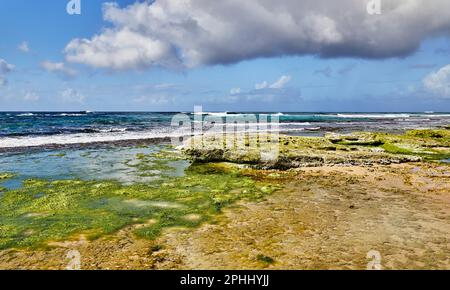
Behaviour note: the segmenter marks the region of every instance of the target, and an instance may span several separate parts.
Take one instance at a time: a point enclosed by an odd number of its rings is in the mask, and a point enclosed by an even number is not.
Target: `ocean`
[[[22,148],[55,145],[74,145],[96,143],[108,143],[144,140],[154,140],[175,137],[181,134],[171,124],[172,118],[181,112],[162,113],[154,112],[0,112],[0,148],[2,152]],[[437,128],[450,125],[450,113],[291,113],[249,113],[216,112],[202,114],[208,116],[222,117],[223,121],[228,117],[245,116],[251,114],[275,114],[279,119],[280,124],[277,130],[286,134],[320,136],[327,132],[336,132],[345,133],[357,131],[401,132],[408,129],[425,128]],[[262,130],[257,123],[251,123],[246,126],[240,126],[241,130]],[[186,113],[193,120],[194,114]]]

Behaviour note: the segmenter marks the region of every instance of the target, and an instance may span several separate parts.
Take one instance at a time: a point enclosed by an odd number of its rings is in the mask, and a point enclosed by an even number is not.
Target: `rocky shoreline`
[[[59,212],[73,217],[73,224],[87,229],[64,236],[65,229],[56,228],[37,244],[30,240],[31,247],[6,247],[0,251],[0,269],[64,269],[67,265],[67,250],[77,250],[81,256],[81,269],[366,269],[367,253],[374,250],[382,254],[382,269],[450,269],[448,254],[450,241],[450,209],[449,164],[440,161],[450,158],[450,130],[442,130],[412,130],[402,135],[379,133],[328,134],[323,137],[278,136],[279,155],[275,162],[264,159],[259,152],[261,147],[245,146],[239,150],[218,148],[211,136],[204,136],[200,141],[192,139],[180,149],[186,156],[162,152],[151,156],[139,155],[134,166],[144,174],[152,174],[167,167],[170,162],[188,157],[193,162],[184,177],[162,179],[160,188],[144,185],[128,186],[102,181],[54,181],[28,180],[26,189],[5,192],[13,212],[8,214],[10,228],[0,228],[0,239],[14,239],[6,232],[19,225],[23,227],[23,238],[31,238],[34,232],[26,229],[28,224],[17,223],[24,219],[34,219],[36,224],[50,216],[57,221]],[[78,211],[90,215],[92,206],[100,203],[103,214],[121,213],[134,214],[139,212],[141,216],[120,222],[124,224],[112,230],[110,220],[97,220],[93,228],[77,221]],[[15,199],[28,190],[46,196],[49,208],[38,206],[39,200]],[[249,136],[244,144],[258,144],[257,137]],[[0,173],[0,179],[7,180],[13,176]],[[74,195],[78,197],[68,204],[63,198],[71,199]],[[103,226],[103,234],[95,229]],[[22,244],[19,238],[15,243]]]
[[[325,166],[326,165],[348,165],[352,166],[381,164],[385,165],[412,162],[418,162],[424,160],[444,160],[450,158],[450,130],[413,130],[401,135],[382,133],[362,133],[342,134],[330,133],[322,137],[306,137],[282,135],[278,137],[277,158],[268,161],[263,159],[260,153],[274,144],[262,144],[259,140],[261,136],[251,135],[246,137],[247,139],[242,142],[246,146],[227,148],[226,144],[217,142],[217,136],[207,136],[195,137],[180,147],[186,155],[190,157],[194,162],[229,162],[245,164],[255,168],[286,170],[292,168]]]

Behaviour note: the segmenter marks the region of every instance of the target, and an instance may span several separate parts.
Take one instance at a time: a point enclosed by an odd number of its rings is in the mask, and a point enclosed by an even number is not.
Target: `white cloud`
[[[290,89],[285,86],[291,81],[292,77],[289,75],[282,75],[279,79],[272,83],[266,81],[256,84],[254,89],[247,90],[243,90],[240,88],[235,88],[231,89],[229,95],[225,97],[213,98],[215,103],[234,103],[239,101],[242,102],[263,102],[268,103],[283,100],[284,103],[293,103],[297,102],[300,98],[301,94],[300,90],[294,88]]]
[[[271,84],[270,84],[266,81],[259,83],[255,85],[255,90],[270,89],[281,89],[285,87],[287,83],[289,83],[292,78],[291,76],[287,75],[283,75],[275,82]]]
[[[18,45],[18,49],[22,52],[26,53],[30,52],[30,50],[28,42],[25,41],[23,42]]]
[[[232,95],[235,95],[241,93],[241,88],[233,88],[230,90],[230,94]]]
[[[450,98],[450,64],[443,67],[437,71],[431,73],[424,78],[423,83],[425,88],[430,92],[439,97]]]
[[[15,66],[8,63],[3,59],[0,58],[0,74],[5,74],[11,72],[15,67]]]
[[[77,75],[77,71],[71,68],[66,66],[65,63],[59,62],[53,62],[45,61],[41,63],[41,67],[47,71],[49,72],[58,73],[63,75],[67,77],[73,77]]]
[[[264,81],[264,82],[256,84],[255,85],[255,89],[258,90],[267,88],[269,85],[267,81]]]
[[[73,40],[66,46],[67,60],[73,62],[83,63],[95,67],[119,70],[130,69],[142,69],[146,67],[154,66],[175,67],[179,66],[178,60],[173,55],[170,45],[160,40],[151,38],[135,32],[127,28],[124,28],[117,31],[112,30],[108,30],[100,35],[94,37],[90,40],[84,39],[77,39]]]
[[[26,92],[23,98],[25,101],[29,101],[33,102],[34,101],[38,101],[40,99],[39,95],[35,94],[37,93],[31,92]]]
[[[287,83],[290,82],[291,78],[291,76],[286,75],[282,75],[284,76],[281,76],[279,80],[278,80],[269,87],[270,88],[275,89],[279,89],[284,88]]]
[[[85,96],[76,90],[71,88],[68,88],[61,92],[61,98],[64,102],[73,103],[83,103],[85,99]]]
[[[126,69],[140,69],[153,66],[176,67],[234,63],[249,59],[290,55],[317,55],[321,57],[351,57],[376,58],[401,57],[412,53],[419,47],[422,41],[430,37],[450,35],[450,5],[448,0],[397,0],[383,1],[383,10],[381,15],[369,15],[366,10],[367,1],[355,0],[330,1],[326,0],[264,0],[242,1],[235,0],[221,1],[199,0],[157,0],[136,3],[124,8],[112,3],[104,4],[104,19],[112,24],[109,28],[89,39],[74,39],[65,47],[67,61],[86,64],[95,67],[119,70]]]
[[[0,58],[0,87],[6,86],[8,84],[8,80],[6,79],[5,75],[10,72],[15,68],[15,66],[6,62],[5,60]]]

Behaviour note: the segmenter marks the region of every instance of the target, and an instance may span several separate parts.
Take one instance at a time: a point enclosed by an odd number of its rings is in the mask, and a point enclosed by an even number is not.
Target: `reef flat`
[[[378,252],[381,269],[450,269],[450,171],[448,166],[431,163],[407,163],[400,164],[365,166],[327,166],[296,169],[297,176],[284,184],[284,188],[276,192],[259,202],[239,202],[235,207],[226,209],[219,223],[205,225],[192,231],[170,231],[157,241],[166,247],[154,256],[159,258],[156,268],[185,269],[365,269],[374,259],[367,254],[372,251]]]
[[[113,180],[92,181],[80,180],[51,180],[29,179],[25,180],[22,187],[13,190],[3,189],[0,206],[0,249],[47,247],[49,243],[67,240],[82,234],[90,240],[113,233],[126,226],[137,224],[144,225],[135,231],[136,236],[152,239],[158,235],[163,228],[176,226],[189,227],[196,226],[206,221],[213,221],[216,213],[220,212],[223,207],[239,199],[245,198],[256,199],[274,191],[277,187],[276,178],[269,177],[258,180],[252,179],[248,173],[219,164],[194,165],[185,170],[183,176],[170,175],[171,171],[176,171],[176,162],[185,162],[172,155],[160,152],[152,155],[138,154],[132,166],[137,168],[142,176],[156,178],[150,182],[144,183],[123,184]],[[5,173],[0,175],[4,182],[13,176]]]
[[[276,147],[277,159],[266,161],[259,152],[274,150],[266,147],[276,148],[269,142],[260,142],[261,136],[251,135],[246,136],[242,142],[245,146],[232,146],[228,148],[226,144],[218,143],[216,135],[197,137],[185,143],[181,148],[194,162],[215,162],[222,161],[247,164],[255,168],[278,169],[283,170],[293,168],[329,165],[366,165],[417,162],[423,160],[442,160],[450,158],[450,130],[445,129],[441,130],[417,130],[407,131],[404,135],[383,133],[370,133],[366,132],[346,134],[329,133],[322,137],[304,137],[280,135]]]
[[[185,146],[179,151],[168,148],[147,154],[139,153],[122,164],[133,169],[147,181],[124,183],[116,180],[50,179],[28,178],[20,187],[11,188],[6,185],[17,176],[13,171],[0,174],[0,269],[64,269],[67,265],[67,251],[76,250],[81,253],[81,269],[259,269],[263,268],[286,269],[363,269],[367,263],[366,253],[371,250],[378,250],[383,257],[383,268],[450,268],[448,257],[450,229],[450,177],[448,163],[442,162],[450,157],[449,129],[437,130],[413,130],[401,135],[384,133],[327,134],[323,137],[278,136],[279,155],[275,162],[263,159],[254,148],[219,149],[207,136],[202,137],[201,147]],[[259,144],[249,136],[247,143]],[[67,158],[61,153],[58,158]]]

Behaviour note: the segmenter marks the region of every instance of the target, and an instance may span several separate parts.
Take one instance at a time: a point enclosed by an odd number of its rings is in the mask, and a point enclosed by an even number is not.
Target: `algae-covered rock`
[[[14,174],[10,173],[1,173],[0,171],[0,181],[8,179],[12,179],[10,178],[14,177]]]
[[[422,130],[407,131],[404,135],[396,134],[363,132],[348,134],[329,133],[322,137],[282,136],[277,137],[278,142],[266,143],[259,142],[263,137],[255,135],[249,135],[247,143],[254,146],[237,146],[231,148],[223,147],[217,147],[217,143],[209,143],[211,136],[196,136],[194,141],[187,142],[182,148],[183,152],[195,162],[217,162],[224,161],[250,165],[257,168],[283,169],[329,165],[366,165],[417,162],[423,160],[438,160],[450,158],[450,130]],[[273,158],[268,160],[263,158],[262,152],[271,151],[276,151]]]
[[[446,129],[448,130],[426,130],[422,129],[416,130],[412,130],[407,132],[406,135],[407,136],[422,138],[442,139],[443,139],[447,138],[447,142],[449,140],[450,136],[450,127]]]

